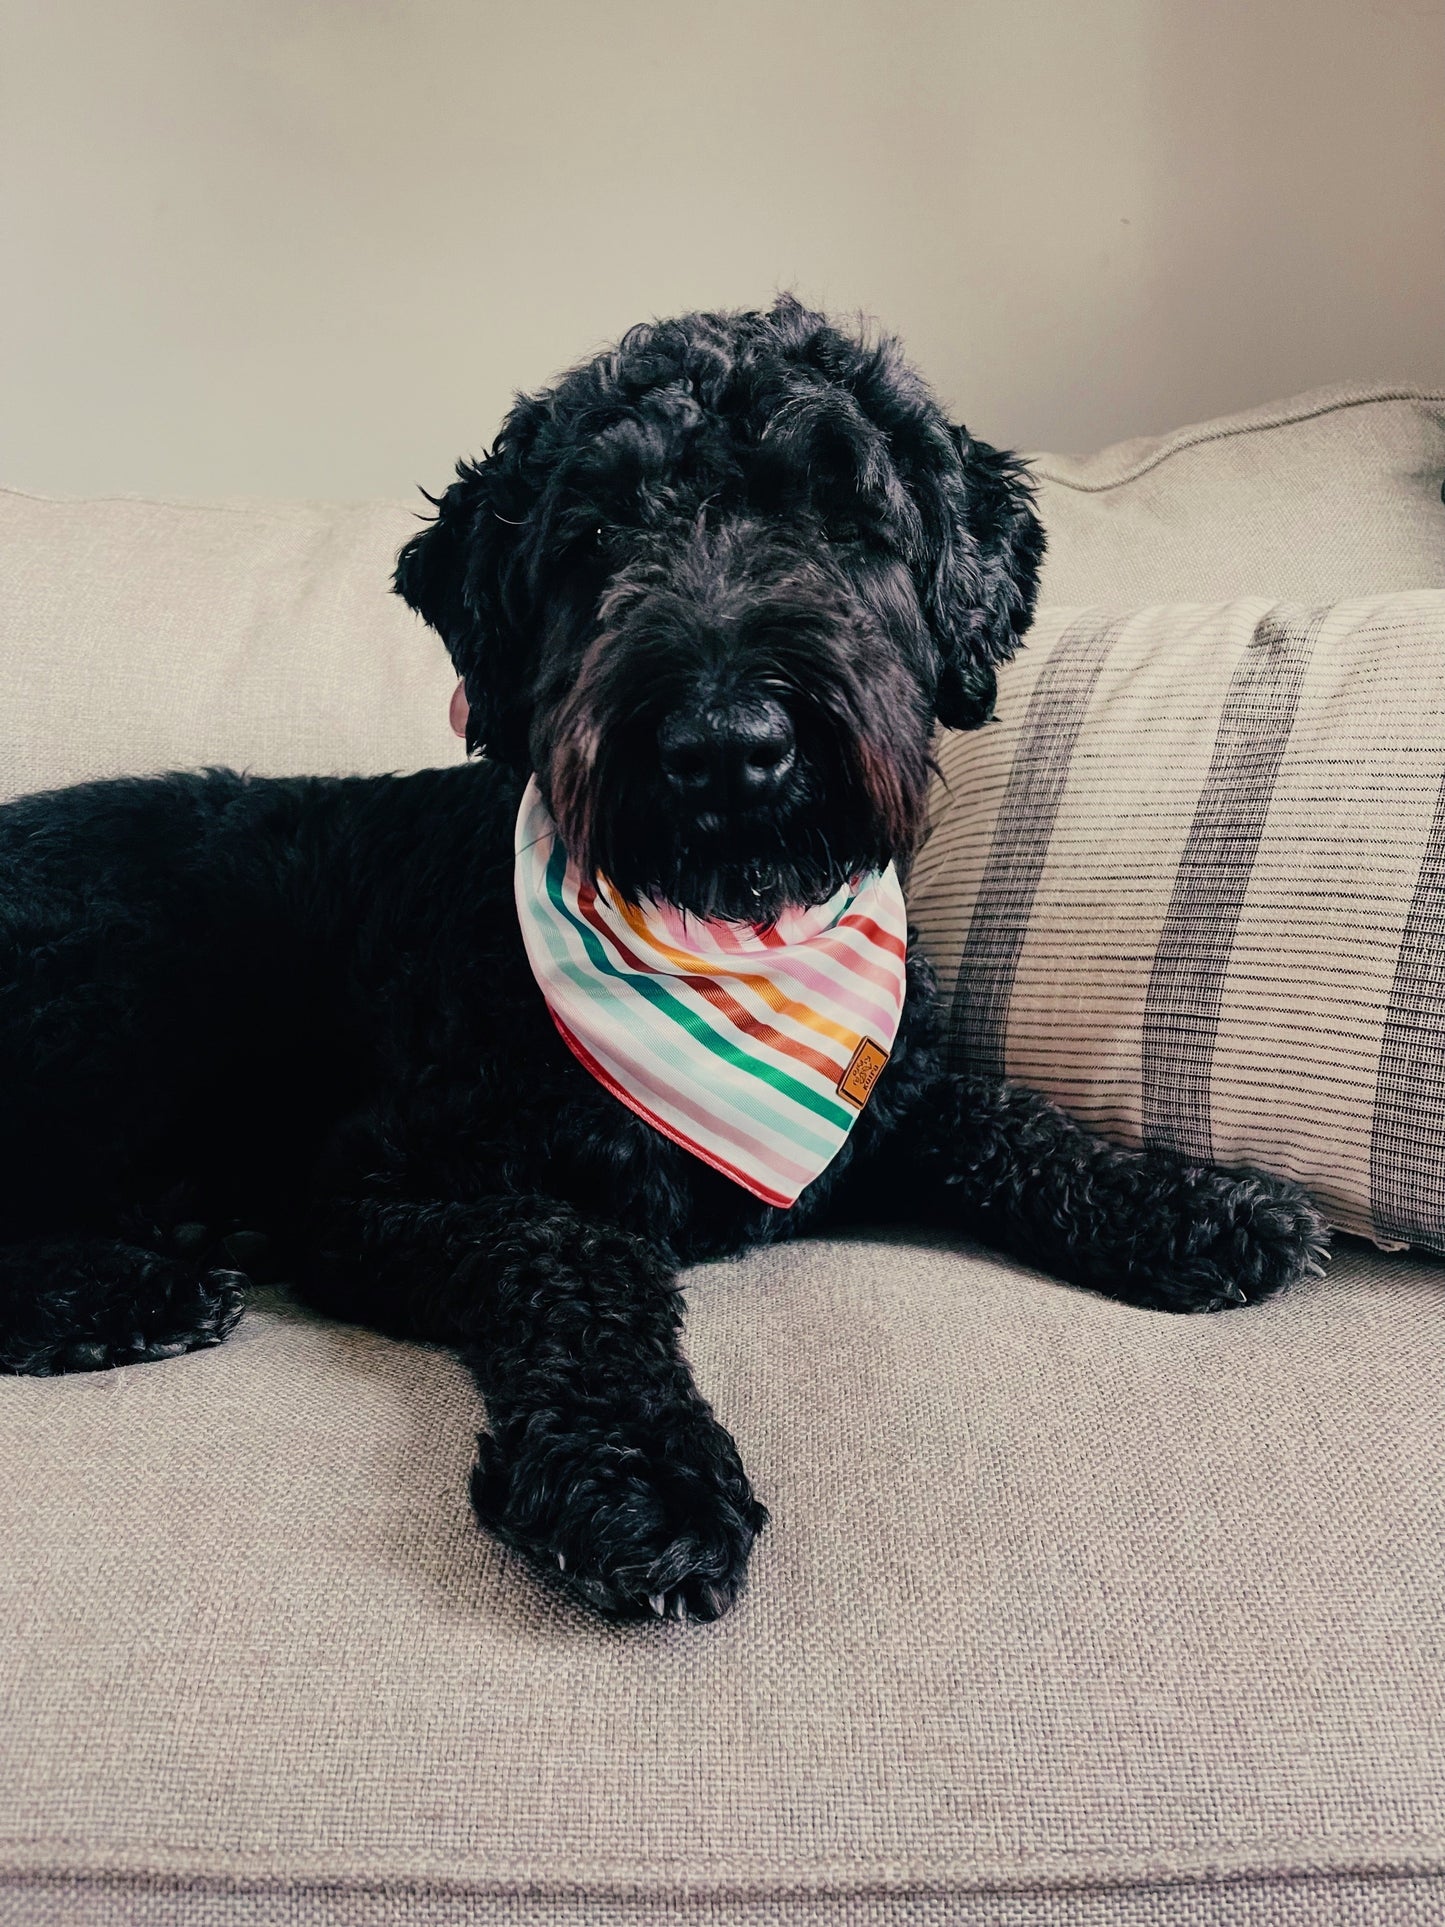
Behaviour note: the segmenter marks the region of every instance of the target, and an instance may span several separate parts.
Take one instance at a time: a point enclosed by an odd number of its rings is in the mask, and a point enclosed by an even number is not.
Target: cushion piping
[[[1362,1836],[1342,1852],[1338,1839],[1293,1840],[1278,1861],[1266,1857],[1270,1842],[1236,1842],[1212,1851],[1123,1855],[1083,1854],[1076,1866],[1019,1868],[1016,1859],[939,1866],[928,1870],[888,1862],[873,1868],[826,1863],[763,1875],[725,1863],[701,1869],[695,1860],[660,1869],[655,1859],[636,1865],[548,1868],[531,1861],[516,1867],[462,1873],[408,1865],[347,1868],[325,1855],[297,1855],[289,1866],[233,1846],[217,1851],[185,1849],[164,1856],[88,1849],[79,1843],[11,1842],[0,1864],[0,1891],[34,1882],[202,1883],[223,1888],[318,1888],[364,1892],[401,1885],[458,1895],[515,1894],[662,1899],[683,1888],[694,1898],[850,1897],[1050,1892],[1099,1888],[1127,1890],[1320,1879],[1445,1877],[1445,1839],[1378,1834]]]
[[[1098,481],[1076,480],[1050,465],[1068,458],[1095,464],[1109,449],[1075,459],[1038,451],[1026,457],[1035,475],[1079,493],[1102,493],[1125,484],[1187,448],[1312,419],[1347,408],[1401,400],[1445,404],[1445,389],[1425,388],[1409,384],[1346,385],[1308,391],[1283,401],[1180,428],[1117,475]],[[0,494],[57,507],[105,503],[239,513],[274,513],[289,509],[359,509],[377,506],[410,507],[410,503],[391,497],[326,498],[248,497],[181,499],[138,494],[58,495],[0,484]]]
[[[1398,401],[1445,403],[1445,391],[1400,384],[1374,387],[1314,390],[1292,399],[1228,417],[1186,427],[1174,432],[1120,473],[1095,481],[1076,479],[1049,465],[1062,458],[1044,453],[1026,457],[1035,476],[1082,494],[1104,493],[1133,481],[1175,455],[1193,447],[1310,420],[1349,408]],[[1078,458],[1086,462],[1098,462],[1106,451],[1094,456]]]
[[[86,495],[54,495],[0,483],[0,496],[40,505],[73,508],[113,505],[166,509],[186,513],[216,513],[259,516],[275,520],[289,519],[299,510],[330,515],[338,512],[355,513],[377,509],[409,511],[422,523],[431,519],[426,511],[413,510],[411,502],[385,496],[340,498],[292,497],[169,498],[125,493]]]

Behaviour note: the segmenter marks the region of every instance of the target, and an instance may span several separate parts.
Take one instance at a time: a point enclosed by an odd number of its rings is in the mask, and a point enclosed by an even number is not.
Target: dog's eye
[[[574,566],[588,567],[605,555],[608,546],[609,530],[606,524],[599,521],[583,521],[579,520],[566,532],[566,545],[569,556]]]
[[[823,509],[822,520],[827,540],[839,544],[857,543],[863,535],[862,520],[856,507],[851,504],[829,504]]]

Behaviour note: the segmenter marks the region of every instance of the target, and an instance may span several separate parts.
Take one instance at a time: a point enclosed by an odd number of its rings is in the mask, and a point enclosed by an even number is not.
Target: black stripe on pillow
[[[1445,790],[1442,786],[1400,945],[1382,1037],[1371,1131],[1371,1216],[1377,1235],[1387,1241],[1415,1242],[1440,1251],[1445,1220],[1445,1030],[1440,1017],[1445,1004]]]
[[[1008,1010],[1034,900],[1080,730],[1103,664],[1123,618],[1099,626],[1099,617],[1091,611],[1066,630],[1041,672],[1028,704],[960,960],[950,1012],[949,1037],[951,1060],[957,1069],[980,1076],[1002,1077],[1005,1073]]]
[[[1144,1142],[1167,1146],[1200,1163],[1213,1162],[1210,1083],[1223,991],[1241,912],[1314,642],[1328,609],[1292,613],[1296,621],[1288,623],[1281,608],[1263,615],[1233,674],[1218,725],[1212,759],[1177,870],[1146,993],[1141,1042],[1141,1125]]]

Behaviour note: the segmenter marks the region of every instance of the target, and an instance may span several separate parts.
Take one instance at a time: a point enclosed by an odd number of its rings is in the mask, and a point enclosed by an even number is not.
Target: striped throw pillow
[[[1391,1248],[1411,1243],[1445,1253],[1445,592],[1427,591],[1313,607],[1251,599],[1220,606],[1162,606],[1126,613],[1043,611],[1021,656],[1000,675],[999,721],[986,731],[942,739],[931,835],[913,868],[909,913],[941,975],[953,1066],[1034,1086],[1118,1141],[1167,1145],[1193,1160],[1260,1167],[1302,1181],[1338,1226]]]

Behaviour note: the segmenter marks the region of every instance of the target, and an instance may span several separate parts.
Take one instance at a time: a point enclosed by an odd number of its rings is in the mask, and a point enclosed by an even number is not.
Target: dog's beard
[[[816,813],[805,807],[772,811],[707,829],[686,822],[668,827],[643,800],[632,810],[625,806],[613,815],[614,828],[599,851],[596,867],[630,898],[644,897],[675,906],[699,917],[765,924],[773,922],[783,911],[824,902],[852,877],[887,863],[887,854],[861,840],[831,834]]]
[[[794,688],[789,705],[798,751],[788,780],[764,805],[715,813],[694,811],[672,790],[658,760],[658,727],[675,696],[658,664],[631,663],[603,678],[581,675],[536,741],[538,776],[565,848],[587,873],[604,875],[626,897],[667,903],[699,917],[768,924],[785,911],[824,903],[849,881],[913,850],[924,821],[929,763],[927,713],[910,687],[860,689],[845,676],[817,673],[805,694]]]
[[[687,821],[670,821],[660,800],[649,796],[645,785],[628,784],[618,795],[601,783],[596,811],[599,827],[589,842],[568,825],[568,811],[562,810],[558,826],[564,844],[586,871],[606,876],[626,898],[665,903],[702,918],[769,924],[786,910],[824,903],[849,879],[887,864],[894,852],[875,836],[843,833],[807,804],[726,820],[715,828]]]

